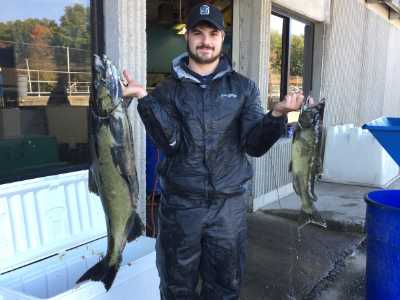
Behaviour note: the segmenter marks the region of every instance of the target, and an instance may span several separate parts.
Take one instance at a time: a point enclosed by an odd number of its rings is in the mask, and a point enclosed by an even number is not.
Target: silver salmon
[[[115,278],[121,263],[123,250],[127,242],[135,239],[143,233],[143,224],[139,216],[136,212],[139,189],[135,163],[133,133],[127,112],[127,104],[122,97],[122,88],[119,73],[117,69],[105,55],[101,58],[95,55],[95,72],[94,76],[95,94],[95,102],[91,105],[89,114],[90,122],[89,138],[91,157],[91,164],[89,172],[89,189],[100,197],[106,218],[107,232],[108,237],[107,252],[104,258],[85,273],[78,279],[77,283],[88,280],[103,281],[106,290],[109,290]]]
[[[293,177],[293,188],[301,200],[301,213],[299,219],[302,223],[313,223],[321,226],[326,227],[326,223],[313,204],[317,199],[314,188],[316,177],[320,172],[321,166],[321,145],[323,116],[325,105],[325,98],[317,103],[309,96],[303,104],[300,112],[299,119],[294,132],[292,147],[292,153],[291,170]]]

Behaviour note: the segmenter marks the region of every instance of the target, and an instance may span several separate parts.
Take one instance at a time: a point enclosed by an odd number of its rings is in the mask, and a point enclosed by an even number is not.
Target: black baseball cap
[[[189,14],[186,24],[188,30],[192,29],[199,23],[205,21],[210,23],[220,30],[224,31],[225,27],[224,24],[224,19],[223,15],[220,10],[216,7],[207,3],[202,3],[204,4],[199,4],[192,8]]]

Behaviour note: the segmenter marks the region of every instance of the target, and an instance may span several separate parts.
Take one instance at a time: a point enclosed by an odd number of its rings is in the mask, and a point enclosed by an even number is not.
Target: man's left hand
[[[273,108],[272,112],[272,116],[279,117],[288,113],[288,112],[295,111],[299,110],[304,100],[304,96],[302,92],[292,93],[294,92],[289,92],[284,98],[284,100],[276,103]]]

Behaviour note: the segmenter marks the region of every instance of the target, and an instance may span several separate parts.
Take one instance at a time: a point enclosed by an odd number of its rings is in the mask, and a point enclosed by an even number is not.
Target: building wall
[[[400,29],[392,25],[384,18],[368,8],[363,2],[355,0],[333,0],[332,5],[331,23],[322,25],[325,38],[317,41],[323,43],[322,50],[323,62],[321,77],[321,85],[320,96],[327,98],[325,121],[326,126],[338,124],[352,123],[359,125],[384,115],[400,116],[400,85],[396,83],[400,77]]]
[[[146,51],[146,0],[114,0],[112,1],[104,1],[105,36],[106,48],[106,53],[121,70],[128,69],[133,77],[144,86],[146,85],[146,70],[147,66]],[[140,188],[140,193],[138,211],[145,222],[146,208],[145,194],[146,196],[145,181],[146,176],[145,169],[146,164],[145,137],[144,127],[137,112],[136,105],[137,104],[134,100],[129,107],[129,114],[133,129],[134,135],[136,161]]]
[[[233,59],[234,69],[255,81],[259,88],[262,99],[267,99],[268,91],[268,69],[270,41],[269,39],[270,25],[270,19],[272,3],[270,0],[235,0],[234,5]],[[288,170],[288,166],[290,159],[291,142],[287,139],[282,139],[265,155],[259,158],[250,158],[253,166],[254,176],[250,187],[252,194],[251,201],[248,205],[249,210],[255,210],[264,205],[286,195],[292,191],[291,187],[281,190],[282,187],[287,187],[291,180]],[[261,101],[264,106],[267,101]]]
[[[389,31],[389,39],[387,45],[388,52],[387,57],[386,76],[385,84],[384,101],[382,113],[386,116],[400,116],[400,86],[399,82],[400,74],[400,27],[394,27],[392,26]]]
[[[268,93],[268,74],[266,71],[269,59],[269,26],[271,11],[271,0],[234,0],[233,41],[234,48],[233,51],[233,65],[236,70],[255,81],[260,89],[261,98],[266,100]]]
[[[310,7],[307,12],[307,5],[299,5],[299,1],[288,1],[273,0],[273,4],[283,7],[296,14],[316,21],[314,51],[313,94],[315,98],[326,97],[327,101],[325,116],[325,126],[336,124],[353,123],[359,125],[383,115],[400,116],[400,85],[397,80],[400,76],[400,28],[385,18],[383,13],[368,9],[364,1],[356,0],[338,0],[328,1],[320,0],[319,6]],[[235,0],[234,38],[240,50],[234,49],[234,63],[237,70],[256,81],[264,100],[268,92],[267,64],[269,56],[269,27],[271,7],[271,0]],[[277,200],[292,192],[291,177],[287,167],[291,157],[291,144],[289,139],[282,139],[262,158],[252,159],[254,174],[252,185],[253,200],[249,205],[249,209],[256,209],[272,201]],[[318,22],[324,13],[325,18]]]
[[[294,13],[318,22],[327,22],[330,17],[330,10],[331,0],[273,0],[273,4],[285,8]]]

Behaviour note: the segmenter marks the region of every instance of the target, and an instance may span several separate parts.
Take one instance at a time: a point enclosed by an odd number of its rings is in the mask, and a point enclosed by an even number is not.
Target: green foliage
[[[79,4],[65,7],[64,14],[60,19],[58,24],[53,20],[32,18],[24,20],[19,20],[4,22],[0,22],[0,46],[6,44],[4,41],[10,42],[14,48],[17,67],[24,67],[26,57],[33,66],[41,66],[41,69],[46,64],[46,68],[55,69],[54,62],[57,62],[58,69],[65,69],[66,63],[66,51],[65,47],[76,48],[78,49],[70,49],[71,54],[70,57],[72,64],[81,69],[83,65],[90,65],[90,35],[89,8]]]
[[[282,54],[282,37],[280,32],[276,31],[272,31],[271,33],[270,40],[271,45],[270,46],[270,65],[273,74],[280,74],[281,70]]]
[[[304,54],[304,35],[291,35],[290,44],[290,75],[295,76],[303,76]],[[270,64],[271,70],[273,74],[281,74],[282,52],[282,36],[280,32],[276,31],[272,31],[270,39]]]
[[[0,40],[2,40],[11,41],[13,38],[11,22],[7,22],[3,23],[0,22]]]
[[[60,25],[57,37],[58,41],[62,45],[67,47],[83,49],[89,50],[90,44],[90,30],[89,26],[90,22],[88,17],[90,12],[88,7],[85,7],[79,4],[74,5],[65,7],[64,15],[60,18]]]
[[[304,56],[304,35],[293,35],[292,34],[290,44],[291,42],[290,53],[290,75],[295,76],[303,76]]]

